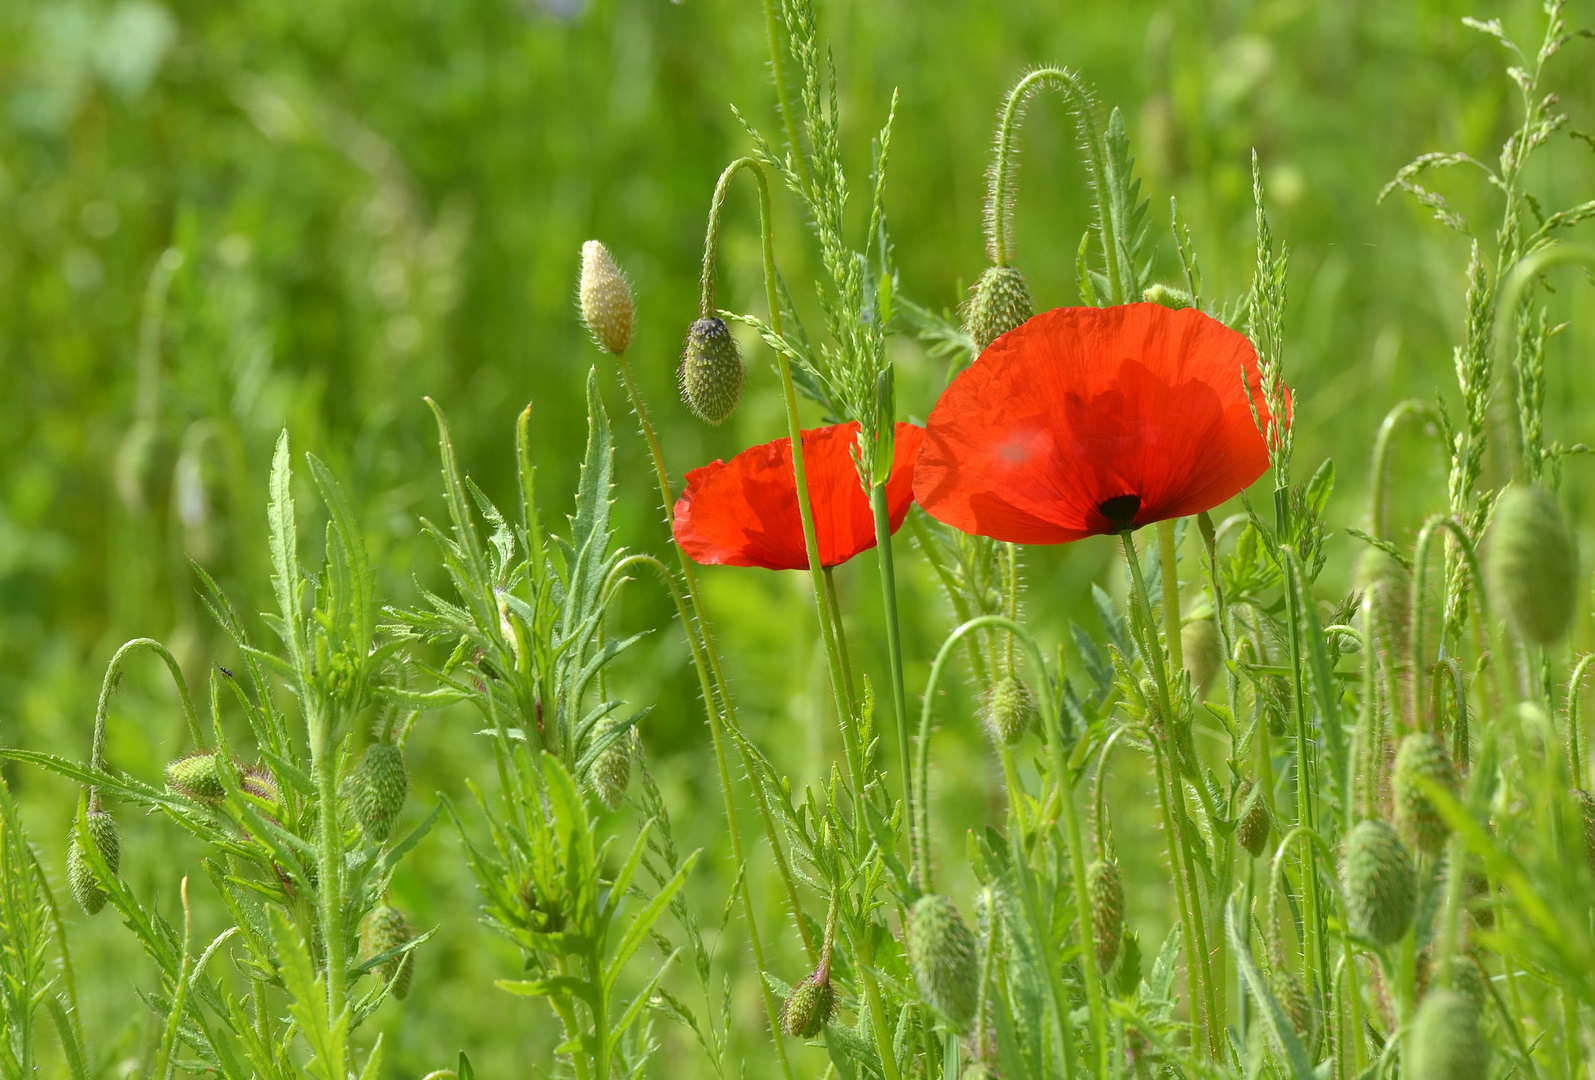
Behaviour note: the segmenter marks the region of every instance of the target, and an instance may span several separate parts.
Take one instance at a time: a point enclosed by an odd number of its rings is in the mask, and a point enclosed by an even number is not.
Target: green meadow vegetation
[[[0,17],[0,1078],[693,1077],[1573,1080],[1595,1063],[1595,829],[1589,703],[1595,241],[1595,9],[1580,0],[968,2],[964,0],[325,0],[7,0]],[[1118,347],[1119,317],[1206,335],[1157,411],[1129,422],[1130,375],[1043,423],[1026,393],[969,398],[975,379],[1008,363],[1006,387],[1068,386],[1049,349]],[[1013,433],[1052,423],[1058,460],[1120,478],[1090,496],[1088,537],[950,504],[972,484],[976,407],[999,470]],[[783,438],[754,495],[723,511],[701,466]],[[1180,442],[1215,393],[1234,407],[1206,430],[1256,461],[1243,477]],[[784,526],[788,570],[719,551],[728,521],[761,553]],[[792,431],[847,423],[834,455],[802,438],[807,499],[793,481]],[[1162,379],[1160,335],[1122,346]],[[1153,506],[1151,476],[1193,495]]]

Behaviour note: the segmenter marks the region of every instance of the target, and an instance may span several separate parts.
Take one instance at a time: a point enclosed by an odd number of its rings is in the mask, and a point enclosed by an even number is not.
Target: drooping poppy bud
[[[1548,647],[1563,638],[1572,619],[1576,597],[1576,549],[1555,496],[1540,485],[1512,485],[1502,492],[1496,504],[1488,541],[1486,569],[1491,596],[1523,636],[1535,644]]]
[[[1420,781],[1432,782],[1455,795],[1460,784],[1457,773],[1444,747],[1436,736],[1427,732],[1414,732],[1403,738],[1396,755],[1392,777],[1395,823],[1404,838],[1419,851],[1432,856],[1440,852],[1450,831],[1449,826],[1425,791]]]
[[[1215,619],[1203,617],[1191,620],[1181,628],[1181,645],[1185,670],[1190,674],[1192,686],[1198,695],[1204,692],[1222,667],[1224,657],[1222,639]]]
[[[1036,719],[1036,708],[1032,692],[1026,683],[1015,675],[1009,674],[1000,679],[988,693],[984,715],[989,735],[997,744],[1015,746],[1033,726]]]
[[[107,898],[100,881],[84,852],[74,822],[67,853],[67,873],[70,890],[76,902],[89,915],[97,914],[105,905]],[[87,829],[92,843],[113,876],[118,872],[120,863],[120,842],[119,831],[112,814],[103,810],[89,809],[86,814]]]
[[[1036,313],[1028,285],[1023,273],[1013,266],[990,266],[983,273],[972,291],[966,329],[980,351],[984,351],[996,338],[1029,320]]]
[[[956,1032],[967,1033],[973,1022],[978,1002],[978,951],[974,936],[951,900],[942,895],[928,894],[919,899],[911,909],[908,932],[908,948],[910,965],[922,997]]]
[[[1109,860],[1096,860],[1089,865],[1086,872],[1087,890],[1092,912],[1092,934],[1099,972],[1107,972],[1117,957],[1124,930],[1125,897],[1122,879],[1117,863]]]
[[[791,988],[782,1007],[780,1020],[783,1031],[795,1038],[812,1039],[818,1036],[834,1014],[835,992],[828,975],[815,971]]]
[[[632,338],[634,314],[634,303],[630,284],[601,241],[591,240],[583,244],[579,291],[579,302],[581,318],[598,346],[605,351],[615,355],[626,352]]]
[[[1582,789],[1572,789],[1570,795],[1579,813],[1585,856],[1592,876],[1595,876],[1595,796]]]
[[[1194,303],[1192,296],[1184,290],[1159,283],[1155,283],[1143,291],[1143,298],[1146,302],[1155,303],[1174,310],[1179,310],[1193,307]]]
[[[1235,835],[1236,841],[1252,858],[1260,857],[1268,840],[1272,824],[1266,800],[1260,787],[1247,780],[1243,788],[1237,792],[1236,803],[1238,807]]]
[[[1369,547],[1359,559],[1356,572],[1356,586],[1368,596],[1371,624],[1368,628],[1384,647],[1399,655],[1404,652],[1408,642],[1407,628],[1409,624],[1411,575],[1399,561],[1382,549]]]
[[[355,770],[348,779],[348,795],[356,817],[366,838],[375,845],[387,842],[402,809],[408,787],[408,776],[401,750],[391,742],[377,741],[367,748]]]
[[[589,771],[589,782],[593,790],[608,809],[615,810],[622,805],[631,776],[631,750],[628,735],[612,740],[594,761]]]
[[[679,379],[683,399],[695,415],[709,424],[719,425],[731,416],[740,400],[745,376],[743,362],[735,339],[724,321],[718,317],[705,317],[694,321],[689,329],[679,372]]]
[[[1313,1029],[1314,1015],[1312,1006],[1299,977],[1291,967],[1282,963],[1272,968],[1269,978],[1269,988],[1284,1012],[1288,1022],[1299,1038],[1310,1042]]]
[[[365,959],[373,959],[406,944],[415,937],[408,919],[400,910],[383,902],[370,911],[362,922],[360,933],[360,950]],[[402,1001],[407,995],[413,980],[413,950],[395,958],[390,958],[377,965],[374,970],[379,980],[392,983],[392,995]]]
[[[1395,829],[1383,821],[1365,820],[1355,826],[1346,839],[1344,879],[1349,922],[1354,933],[1384,946],[1392,945],[1404,935],[1413,918],[1416,898],[1416,880],[1408,853]]]
[[[1452,990],[1440,989],[1425,997],[1414,1018],[1410,1040],[1410,1060],[1404,1063],[1403,1075],[1410,1075],[1415,1080],[1485,1080],[1489,1062],[1489,1048],[1479,1027],[1479,1010],[1462,995]]]
[[[168,764],[165,770],[165,776],[168,784],[174,791],[195,802],[207,805],[217,805],[225,798],[226,789],[218,771],[220,760],[218,753],[210,751],[202,751],[187,755]]]

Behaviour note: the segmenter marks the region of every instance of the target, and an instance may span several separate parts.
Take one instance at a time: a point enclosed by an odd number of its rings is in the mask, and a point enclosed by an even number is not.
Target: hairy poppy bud
[[[984,712],[988,732],[994,741],[1009,746],[1016,745],[1035,723],[1036,709],[1033,696],[1027,684],[1016,676],[1009,674],[998,681],[989,691]]]
[[[243,792],[267,802],[276,803],[280,801],[280,792],[275,778],[269,770],[262,768],[250,768],[244,770],[240,779],[240,785]]]
[[[1570,795],[1579,813],[1586,860],[1589,866],[1591,874],[1595,877],[1595,796],[1582,789],[1572,789]]]
[[[97,914],[105,905],[107,897],[83,850],[74,824],[69,842],[67,857],[67,873],[70,890],[78,905],[89,915]],[[97,851],[113,875],[118,872],[120,861],[120,844],[119,831],[111,814],[107,811],[90,809],[86,815],[87,831]]]
[[[929,893],[919,899],[911,909],[908,932],[908,948],[910,964],[922,997],[958,1032],[967,1032],[973,1023],[977,1006],[979,973],[976,940],[950,898]]]
[[[1474,957],[1466,953],[1456,953],[1443,963],[1432,983],[1435,992],[1442,990],[1450,990],[1460,995],[1476,1009],[1482,1011],[1488,1000],[1489,993],[1482,970]]]
[[[966,330],[982,351],[998,337],[1026,322],[1034,315],[1034,306],[1025,277],[1017,268],[1009,266],[991,266],[984,271],[972,292]]]
[[[835,993],[828,975],[815,971],[791,988],[782,1007],[780,1020],[782,1028],[788,1035],[796,1038],[809,1039],[817,1037],[834,1014]]]
[[[1484,1080],[1489,1062],[1489,1048],[1479,1028],[1479,1010],[1462,995],[1452,990],[1442,989],[1425,996],[1413,1020],[1410,1042],[1410,1058],[1401,1072],[1417,1080]]]
[[[1304,1040],[1310,1040],[1313,1028],[1314,1015],[1311,1003],[1299,978],[1285,962],[1273,965],[1269,978],[1269,988],[1278,1002],[1293,1030]]]
[[[1107,972],[1117,957],[1123,935],[1125,898],[1121,875],[1117,864],[1111,861],[1097,860],[1088,865],[1086,873],[1087,889],[1092,911],[1092,932],[1098,968],[1102,972]]]
[[[1248,780],[1237,794],[1237,821],[1235,833],[1236,842],[1253,858],[1260,857],[1268,840],[1272,824],[1266,800],[1260,787]]]
[[[605,351],[617,355],[625,352],[630,343],[633,329],[634,305],[630,284],[601,241],[591,240],[583,244],[579,291],[579,301],[581,318],[598,346]]]
[[[1194,303],[1192,296],[1184,290],[1171,286],[1155,283],[1143,291],[1143,301],[1159,304],[1170,309],[1178,310],[1192,307]]]
[[[1356,825],[1346,839],[1344,878],[1349,921],[1354,933],[1387,947],[1401,938],[1412,921],[1416,898],[1416,879],[1406,848],[1393,827],[1383,821],[1365,820]]]
[[[621,806],[630,780],[631,770],[631,751],[628,734],[612,740],[598,756],[589,770],[589,781],[592,788],[607,808],[614,810]]]
[[[1382,549],[1370,547],[1360,556],[1355,575],[1357,586],[1369,599],[1371,625],[1367,628],[1387,649],[1398,652],[1404,651],[1407,641],[1410,598],[1410,573],[1399,561]]]
[[[1565,634],[1572,618],[1576,596],[1576,551],[1555,496],[1542,487],[1513,485],[1502,492],[1496,503],[1489,538],[1486,569],[1491,596],[1525,638],[1542,646],[1554,645]]]
[[[367,960],[372,959],[404,945],[413,939],[414,933],[407,919],[399,909],[384,903],[372,909],[362,922],[360,932],[360,951]],[[374,970],[380,981],[391,982],[393,996],[401,1001],[407,996],[412,982],[414,965],[413,950],[400,957],[390,958],[377,965]]]
[[[1418,850],[1431,856],[1439,853],[1451,830],[1418,781],[1427,780],[1455,794],[1459,784],[1458,776],[1444,747],[1435,735],[1425,732],[1417,732],[1405,736],[1396,754],[1392,777],[1395,822],[1402,835]]]
[[[187,755],[168,764],[165,770],[166,782],[176,792],[196,802],[208,805],[218,804],[225,798],[226,789],[218,771],[220,757],[216,752],[202,751]]]
[[[721,424],[731,416],[739,401],[744,381],[744,367],[736,341],[725,322],[717,317],[705,317],[692,322],[686,341],[679,373],[679,378],[683,400],[700,419],[715,425]]]
[[[1221,668],[1224,660],[1222,640],[1216,621],[1212,618],[1198,618],[1184,624],[1181,630],[1181,643],[1185,671],[1189,673],[1193,689],[1199,694],[1205,691]]]
[[[408,790],[408,777],[401,749],[389,742],[379,741],[369,746],[348,781],[348,796],[363,833],[370,842],[380,844],[388,840],[402,808]]]

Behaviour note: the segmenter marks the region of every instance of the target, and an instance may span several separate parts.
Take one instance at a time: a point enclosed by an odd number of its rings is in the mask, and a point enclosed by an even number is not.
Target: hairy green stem
[[[890,518],[887,500],[886,482],[882,481],[871,488],[870,497],[875,532],[889,660],[892,700],[898,745],[902,787],[907,815],[910,857],[916,848],[914,807],[915,795],[912,779],[912,754],[909,742],[909,733]],[[836,623],[840,631],[840,616]]]

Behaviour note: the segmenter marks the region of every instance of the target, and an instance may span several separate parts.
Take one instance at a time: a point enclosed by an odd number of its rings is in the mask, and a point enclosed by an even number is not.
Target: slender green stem
[[[1581,788],[1586,787],[1585,767],[1583,763],[1580,735],[1580,694],[1584,676],[1595,658],[1595,654],[1588,654],[1578,660],[1568,681],[1567,700],[1568,749],[1570,772],[1574,786]]]
[[[346,1009],[347,979],[347,947],[343,919],[343,881],[344,861],[342,823],[338,795],[335,726],[325,712],[326,702],[316,701],[307,704],[313,711],[310,720],[312,759],[312,776],[316,785],[319,815],[318,870],[317,888],[321,931],[325,948],[327,1013],[336,1023]]]
[[[889,659],[892,699],[898,745],[902,787],[907,810],[909,851],[911,855],[915,848],[915,817],[913,812],[915,797],[912,781],[912,754],[910,745],[892,539],[886,484],[883,480],[871,487],[870,500],[873,514]],[[836,621],[839,630],[841,625],[839,616]]]
[[[1176,678],[1184,668],[1181,629],[1181,613],[1177,571],[1177,556],[1174,520],[1159,521],[1155,526],[1159,549],[1161,585],[1164,619],[1167,632],[1167,646],[1170,671]]]
[[[1316,768],[1308,728],[1298,595],[1295,579],[1297,564],[1288,558],[1285,562],[1287,576],[1286,603],[1289,626],[1287,640],[1292,671],[1292,699],[1296,722],[1296,751],[1297,823],[1317,836],[1316,793]],[[1303,986],[1310,996],[1316,987],[1328,991],[1321,973],[1326,966],[1322,937],[1320,888],[1314,848],[1310,845],[1303,847],[1301,871],[1305,908],[1303,920]]]
[[[775,12],[775,0],[764,0],[764,7],[767,41],[770,54],[772,77],[775,85],[780,113],[801,182],[806,191],[811,185],[807,157],[799,140],[796,122],[790,100],[790,93],[785,78],[779,26]]]
[[[850,700],[858,700],[852,673],[852,664],[838,591],[835,583],[834,568],[826,566],[824,574],[829,615],[838,631],[837,636],[841,659],[846,692]]]
[[[180,706],[192,740],[197,750],[205,746],[194,704],[180,666],[168,648],[159,641],[148,638],[137,638],[124,643],[111,658],[103,679],[97,705],[91,748],[91,767],[97,770],[104,769],[104,747],[110,700],[120,681],[122,666],[128,656],[137,650],[144,649],[156,653],[166,664],[178,693]]]

